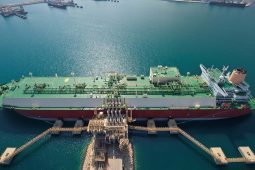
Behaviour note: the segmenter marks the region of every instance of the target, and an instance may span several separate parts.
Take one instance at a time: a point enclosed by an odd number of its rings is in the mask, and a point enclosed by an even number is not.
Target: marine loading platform
[[[118,169],[127,169],[131,170],[135,169],[135,156],[131,141],[129,139],[130,131],[138,131],[146,133],[149,135],[155,135],[159,132],[164,132],[183,138],[196,146],[213,159],[217,165],[224,165],[232,163],[244,163],[251,164],[255,163],[255,154],[249,146],[238,146],[240,156],[234,157],[228,157],[221,147],[208,147],[204,144],[182,129],[175,121],[179,118],[163,114],[181,110],[184,114],[183,118],[190,120],[193,118],[207,118],[203,114],[198,116],[199,111],[209,112],[214,109],[218,109],[222,111],[217,113],[228,111],[230,115],[235,114],[234,109],[237,111],[253,111],[255,107],[255,101],[252,97],[249,89],[249,85],[245,82],[246,71],[242,69],[236,69],[230,74],[226,73],[227,68],[223,67],[222,71],[213,67],[208,69],[200,65],[202,72],[201,76],[187,74],[186,76],[181,76],[179,70],[175,67],[165,67],[159,66],[150,68],[150,76],[146,77],[142,75],[136,76],[114,73],[105,76],[87,77],[75,77],[73,73],[71,77],[33,77],[31,72],[30,77],[23,77],[18,81],[14,81],[8,84],[0,85],[0,106],[6,109],[28,112],[31,112],[31,117],[39,119],[48,114],[45,118],[52,118],[56,121],[52,127],[46,130],[20,147],[8,147],[0,157],[0,164],[5,165],[10,164],[13,158],[41,139],[49,135],[58,135],[62,133],[70,132],[74,135],[78,135],[82,133],[87,133],[92,134],[92,139],[85,152],[85,157],[82,168],[83,170],[106,169],[113,169],[114,166]],[[159,118],[163,118],[168,121],[168,127],[158,127],[155,121]],[[65,118],[69,118],[76,120],[74,127],[64,127]],[[147,126],[140,126],[134,122],[139,119],[147,121]],[[195,113],[196,117],[189,117],[191,113]],[[216,114],[212,114],[212,118],[218,118]],[[56,117],[50,117],[56,113]],[[37,101],[37,105],[34,105],[35,101]],[[58,110],[51,109],[56,107]],[[64,112],[68,113],[65,117]]]
[[[103,114],[100,112],[96,114],[94,119],[90,120],[87,126],[68,128],[60,127],[63,125],[60,121],[56,121],[54,127],[48,129],[18,148],[12,147],[8,147],[4,152],[0,158],[0,164],[5,165],[10,164],[13,158],[20,153],[26,150],[27,148],[46,136],[62,132],[85,132],[92,133],[93,135],[92,139],[86,150],[85,155],[85,159],[81,170],[100,169],[100,168],[107,169],[111,169],[111,166],[125,167],[125,169],[133,170],[135,166],[134,153],[132,145],[128,139],[128,129],[136,131],[151,132],[154,134],[158,132],[170,132],[171,135],[178,135],[184,138],[192,143],[211,157],[212,157],[217,165],[225,165],[231,163],[240,163],[255,164],[255,156],[253,151],[247,146],[243,146],[237,147],[241,155],[240,157],[226,157],[221,147],[213,147],[209,148],[207,147],[189,134],[179,127],[178,127],[174,119],[170,119],[168,123],[169,127],[155,127],[155,123],[147,123],[148,127],[141,126],[127,125],[132,122],[121,121],[117,121],[109,122]],[[150,120],[152,122],[155,120]]]

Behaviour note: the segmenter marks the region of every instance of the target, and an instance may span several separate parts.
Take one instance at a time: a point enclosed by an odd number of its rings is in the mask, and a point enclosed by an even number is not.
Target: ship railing
[[[201,149],[206,153],[216,160],[214,161],[218,164],[222,164],[238,162],[247,162],[247,160],[245,157],[229,158],[222,158],[217,154],[213,153],[213,151],[203,144],[186,132],[180,128],[178,127],[152,127],[134,126],[130,125],[129,127],[131,130],[146,131],[155,131],[162,132],[173,131],[177,132],[186,138],[190,141],[195,145]]]
[[[175,94],[186,95],[194,95],[198,93],[205,93],[209,94],[209,91],[205,90],[206,89],[194,90],[186,89],[176,90],[169,88],[160,89],[158,88],[135,88],[115,89],[95,88],[83,88],[85,89],[69,88],[62,89],[56,88],[46,88],[42,89],[29,89],[23,90],[24,94],[112,94],[117,92],[118,94],[123,95],[171,95]]]

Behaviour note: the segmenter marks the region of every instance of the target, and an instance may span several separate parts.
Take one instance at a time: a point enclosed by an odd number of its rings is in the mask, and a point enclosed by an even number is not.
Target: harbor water
[[[18,79],[22,76],[32,72],[34,76],[54,76],[56,72],[59,76],[69,75],[72,71],[78,76],[98,75],[113,71],[124,73],[149,75],[149,66],[164,65],[177,66],[185,76],[188,71],[192,74],[200,74],[199,64],[203,63],[206,66],[222,67],[224,65],[229,65],[231,69],[238,67],[245,67],[248,72],[247,80],[250,84],[253,94],[255,94],[255,71],[254,67],[255,59],[255,50],[254,46],[255,36],[255,6],[243,9],[237,8],[210,6],[206,4],[192,3],[177,3],[165,0],[121,0],[117,2],[98,0],[77,0],[76,3],[83,6],[83,9],[70,7],[65,10],[49,7],[46,3],[23,7],[28,12],[26,21],[15,16],[6,18],[0,16],[0,82],[3,83]],[[190,169],[199,170],[253,170],[255,166],[238,163],[224,166],[216,166],[212,159],[184,138],[163,133],[155,136],[149,136],[139,133],[130,133],[130,139],[134,146],[136,167],[137,170],[171,169],[176,170]],[[90,140],[90,136],[85,134],[80,137],[74,137],[70,134],[63,134],[57,137],[46,138],[33,146],[16,157],[10,166],[0,166],[0,169],[13,170],[39,169],[60,170],[78,170],[81,166],[86,146]],[[201,122],[180,122],[179,126],[209,147],[220,146],[228,157],[239,157],[238,146],[249,146],[255,152],[255,115],[252,114],[241,118]],[[0,152],[2,153],[6,147],[18,147],[41,132],[50,127],[51,123],[25,118],[13,112],[0,110]],[[0,0],[0,4],[19,2],[24,0]]]

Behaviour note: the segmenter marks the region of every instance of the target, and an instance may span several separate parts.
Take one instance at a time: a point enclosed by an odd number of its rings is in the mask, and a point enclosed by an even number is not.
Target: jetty
[[[62,132],[70,132],[81,131],[86,131],[87,127],[73,128],[63,128],[53,127],[44,131],[37,136],[30,140],[28,142],[17,148],[10,147],[6,148],[6,149],[0,158],[0,164],[8,165],[14,157],[41,139],[47,136],[47,135],[54,134]]]
[[[209,148],[207,147],[189,134],[176,125],[172,119],[170,124],[174,126],[164,127],[148,127],[128,125],[125,121],[121,122],[116,121],[114,125],[109,122],[105,119],[100,118],[96,116],[94,119],[90,120],[88,126],[71,127],[65,128],[56,126],[59,122],[52,127],[44,131],[18,148],[14,147],[8,147],[3,153],[0,158],[0,164],[6,165],[10,164],[13,158],[20,153],[41,139],[49,135],[54,134],[58,134],[61,132],[71,132],[75,134],[82,132],[92,133],[93,135],[92,139],[86,150],[85,155],[83,166],[83,170],[88,170],[97,167],[96,169],[101,167],[103,168],[122,165],[127,167],[131,170],[134,169],[134,156],[132,144],[128,141],[128,129],[138,131],[151,132],[149,131],[158,132],[170,132],[170,134],[178,135],[178,134],[185,138],[203,151],[210,156],[211,156],[217,165],[223,165],[231,163],[240,163],[255,164],[255,155],[251,148],[247,146],[243,146],[237,147],[240,153],[240,157],[227,157],[223,151],[221,147],[213,147]]]
[[[23,6],[18,6],[16,7],[5,7],[0,9],[0,14],[5,17],[9,17],[10,16],[15,15],[23,19],[24,19],[28,18],[26,16],[27,12],[24,10]]]
[[[17,3],[6,4],[4,5],[0,5],[0,8],[12,7],[16,7],[30,5],[43,3],[47,3],[47,0],[34,0],[32,1],[23,2]]]
[[[152,130],[156,128],[155,121],[153,119],[149,119],[147,122],[148,134],[154,134],[158,133],[154,130]]]
[[[33,1],[29,1],[23,2],[15,3],[0,5],[0,13],[3,17],[7,17],[15,15],[23,19],[27,19],[26,14],[28,13],[24,10],[23,6],[25,6],[39,4],[45,3],[49,5],[47,6],[58,8],[65,9],[68,7],[72,7],[83,8],[83,6],[80,6],[72,0],[31,0]]]
[[[255,155],[249,146],[239,146],[238,149],[240,153],[240,157],[227,157],[222,148],[218,146],[209,148],[179,127],[174,119],[168,119],[168,127],[157,127],[154,119],[149,119],[147,122],[147,126],[141,126],[133,125],[132,115],[128,111],[128,107],[124,99],[118,98],[106,98],[102,107],[95,109],[93,118],[89,120],[88,124],[84,126],[83,120],[77,120],[74,127],[64,127],[64,122],[57,119],[52,127],[44,131],[26,143],[19,147],[7,147],[0,158],[0,164],[5,165],[10,164],[13,158],[20,153],[24,151],[33,144],[49,135],[59,135],[64,132],[71,132],[74,136],[84,132],[92,134],[92,139],[86,150],[82,167],[82,170],[107,169],[123,169],[134,170],[135,165],[133,148],[132,144],[129,140],[129,131],[137,131],[146,132],[150,135],[155,135],[159,132],[167,132],[173,135],[185,138],[212,158],[217,165],[224,165],[232,163],[238,163],[255,164]]]
[[[232,158],[226,157],[221,147],[213,147],[209,148],[190,135],[179,127],[175,127],[177,126],[173,123],[172,125],[174,126],[170,127],[151,127],[133,126],[129,125],[129,129],[139,131],[145,131],[150,132],[148,131],[161,132],[169,132],[172,134],[179,134],[186,138],[188,140],[206,153],[213,158],[215,162],[217,165],[221,165],[231,163],[242,163],[240,162],[251,164],[251,163],[255,163],[255,156],[252,150],[247,146],[240,146],[238,149],[241,155],[240,157]]]
[[[94,118],[89,121],[88,126],[83,126],[84,122],[81,120],[77,120],[73,128],[64,128],[62,120],[56,120],[52,127],[46,130],[23,145],[17,148],[15,147],[8,147],[0,157],[0,164],[5,165],[10,164],[13,158],[20,153],[41,139],[49,135],[58,135],[62,132],[72,132],[74,136],[83,132],[91,133],[93,136],[91,141],[85,153],[85,157],[84,162],[82,169],[84,170],[97,169],[103,168],[104,169],[120,169],[124,168],[130,170],[134,170],[134,154],[132,145],[128,139],[128,115],[125,110],[126,106],[123,101],[117,100],[107,100],[103,107],[106,111],[105,113],[100,110],[95,110]]]
[[[102,109],[106,111],[105,115],[102,111],[95,112],[94,118],[89,121],[87,129],[87,132],[93,134],[92,140],[87,150],[83,166],[83,170],[100,169],[105,169],[109,170],[116,169],[121,169],[134,170],[134,162],[133,149],[131,144],[128,139],[128,115],[125,111],[126,106],[122,100],[107,99]]]

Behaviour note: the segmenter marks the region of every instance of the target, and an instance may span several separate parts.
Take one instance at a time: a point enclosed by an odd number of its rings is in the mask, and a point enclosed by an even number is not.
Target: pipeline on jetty
[[[210,148],[210,149],[197,140],[186,132],[180,128],[175,125],[173,126],[175,127],[151,127],[133,126],[129,126],[129,129],[140,131],[146,131],[151,132],[149,131],[158,132],[169,132],[173,134],[180,134],[191,142],[199,148],[209,155],[214,159],[216,164],[220,165],[223,164],[243,162],[248,163],[255,163],[255,156],[252,150],[247,146],[243,146],[238,148],[239,152],[241,153],[242,157],[232,158],[227,158],[224,153],[220,147],[214,147]],[[173,120],[168,120],[171,121]]]
[[[50,128],[41,133],[37,136],[30,140],[29,141],[18,148],[8,148],[6,149],[4,154],[0,157],[0,164],[9,164],[12,158],[20,153],[38,141],[46,136],[50,134],[54,134],[56,132],[71,132],[80,131],[84,131],[88,128],[87,127],[71,128],[63,128],[53,127],[51,128]]]
[[[105,114],[101,111],[94,113],[94,118],[90,120],[87,129],[88,132],[93,134],[92,140],[87,150],[82,170],[99,169],[121,169],[134,170],[134,162],[133,149],[131,144],[128,139],[128,115],[126,111],[126,106],[124,101],[122,100],[107,99],[104,103],[103,107],[106,112]],[[115,104],[112,105],[113,101]]]
[[[178,134],[188,140],[200,149],[213,158],[217,165],[227,164],[236,162],[242,162],[250,164],[255,162],[255,156],[252,150],[247,146],[242,146],[238,147],[241,157],[231,158],[226,157],[221,147],[213,147],[209,148],[190,135],[179,127],[177,125],[174,119],[169,119],[168,123],[168,127],[156,127],[155,122],[153,119],[148,120],[147,127],[137,126],[131,125],[133,121],[132,118],[132,114],[128,114],[128,108],[124,99],[116,98],[106,98],[101,108],[95,109],[93,119],[89,120],[88,126],[84,126],[83,120],[77,120],[73,128],[64,128],[62,120],[58,120],[54,123],[53,127],[46,130],[20,147],[18,148],[7,148],[1,156],[0,159],[0,164],[9,165],[14,157],[41,139],[50,134],[58,134],[61,132],[73,132],[74,135],[80,134],[85,131],[93,135],[92,139],[86,151],[84,162],[82,168],[83,170],[98,169],[111,169],[111,167],[119,167],[119,169],[125,168],[126,169],[133,170],[135,165],[133,147],[129,140],[128,135],[129,130],[148,132],[148,134],[155,134],[158,132],[170,132],[170,134]]]
[[[83,165],[83,170],[87,170],[95,166],[98,168],[101,167],[105,167],[104,163],[106,158],[104,153],[112,151],[111,159],[114,161],[121,161],[118,157],[114,156],[113,150],[117,153],[120,158],[121,152],[122,156],[128,158],[128,159],[124,161],[126,166],[129,165],[129,169],[133,169],[134,165],[134,155],[132,147],[132,144],[128,142],[127,135],[128,130],[123,126],[105,126],[102,120],[95,119],[90,122],[88,126],[69,128],[57,127],[53,127],[46,130],[37,136],[18,148],[7,148],[0,158],[0,164],[9,164],[14,157],[41,139],[48,135],[53,134],[56,132],[77,132],[86,131],[92,133],[93,137],[91,142],[87,148],[85,155],[85,159]],[[220,147],[209,148],[204,145],[186,132],[179,127],[146,127],[129,125],[127,129],[134,130],[139,131],[171,132],[175,132],[172,134],[180,134],[213,158],[218,165],[232,163],[244,162],[245,163],[255,163],[255,155],[248,146],[239,147],[238,149],[242,156],[241,157],[231,158],[226,157],[224,153]],[[117,138],[119,141],[119,146],[115,145],[117,143],[111,143],[106,146],[105,139],[109,139],[109,141],[115,141]],[[127,152],[123,155],[122,149]],[[99,145],[94,145],[100,143],[101,148],[98,148]],[[92,154],[96,151],[98,155]]]

